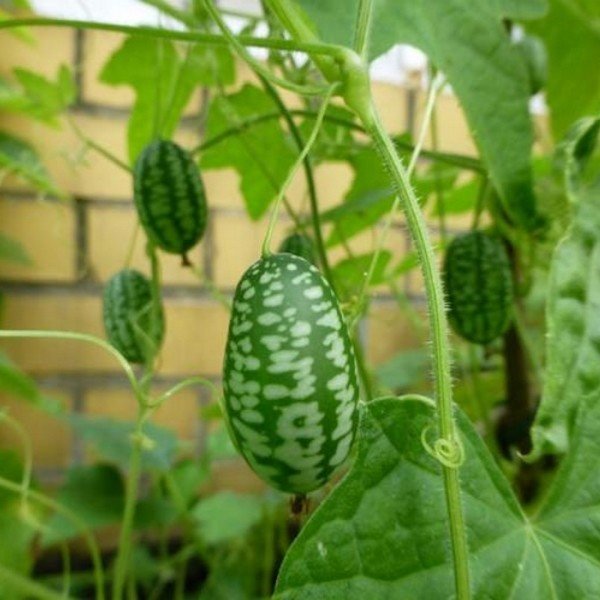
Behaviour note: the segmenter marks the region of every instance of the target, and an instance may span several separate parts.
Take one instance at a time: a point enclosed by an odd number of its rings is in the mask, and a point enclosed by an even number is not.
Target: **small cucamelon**
[[[231,433],[239,450],[256,473],[276,489],[292,493],[302,494],[321,487],[348,456],[355,436],[359,390],[354,355],[349,335],[333,291],[318,270],[305,259],[283,252],[260,259],[246,271],[236,288],[224,360],[224,408]]]
[[[151,282],[141,273],[132,269],[124,269],[115,274],[106,284],[103,295],[103,321],[108,341],[131,363],[144,363],[147,357],[152,355],[161,344],[164,332],[164,321],[162,305],[157,316],[153,318],[153,308]]]
[[[316,264],[316,259],[314,243],[310,237],[301,233],[293,233],[283,240],[279,248],[279,252],[284,253],[290,253],[303,258],[312,264]]]
[[[199,242],[205,230],[207,221],[207,206],[204,187],[199,170],[189,153],[173,142],[166,140],[157,140],[146,146],[137,159],[134,171],[134,200],[140,221],[149,239],[158,247],[167,252],[181,255],[187,265],[186,252]]]
[[[509,261],[505,247],[499,238],[480,231],[473,231],[454,238],[448,247],[444,265],[444,277],[448,303],[450,323],[455,331],[466,340],[480,344],[488,344],[505,332],[512,318],[513,284]]]

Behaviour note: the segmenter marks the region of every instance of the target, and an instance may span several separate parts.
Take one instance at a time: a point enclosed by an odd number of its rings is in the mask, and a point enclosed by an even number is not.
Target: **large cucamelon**
[[[355,360],[347,328],[333,291],[317,269],[301,257],[283,253],[262,258],[248,269],[238,284],[235,294],[224,361],[224,405],[231,432],[237,447],[257,474],[275,488],[292,493],[305,493],[322,486],[347,457],[353,443],[357,420],[358,387]]]
[[[152,290],[150,281],[141,273],[132,269],[124,269],[115,274],[107,283],[103,295],[103,318],[106,334],[109,341],[127,360],[133,363],[143,363],[161,344],[164,332],[164,321],[162,305],[154,317],[153,313]]]
[[[285,238],[282,242],[279,248],[279,252],[290,253],[303,258],[312,264],[316,264],[315,248],[312,239],[307,235],[300,233],[293,233]]]
[[[444,277],[448,303],[450,324],[457,333],[468,341],[481,344],[490,343],[506,331],[512,317],[513,285],[509,260],[504,246],[500,239],[480,231],[473,231],[454,238],[447,249],[444,267]]]
[[[206,228],[207,216],[207,207],[204,187],[199,170],[189,153],[171,141],[157,140],[146,146],[137,159],[134,172],[134,200],[140,221],[148,237],[155,245],[169,253],[179,254],[185,257],[185,253],[200,240]]]

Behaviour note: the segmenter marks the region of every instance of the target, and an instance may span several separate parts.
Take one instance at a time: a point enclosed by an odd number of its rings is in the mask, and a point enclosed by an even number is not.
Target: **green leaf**
[[[357,294],[362,288],[365,277],[369,270],[375,252],[371,252],[344,259],[337,263],[332,270],[332,274],[338,291],[345,290],[341,297],[348,297],[353,294]],[[391,253],[386,250],[382,250],[377,259],[371,282],[371,286],[378,286],[386,281],[388,268],[392,257]]]
[[[31,259],[23,247],[21,243],[8,237],[2,233],[0,233],[0,260],[16,263],[21,265],[28,266],[32,264]]]
[[[491,0],[417,0],[413,2],[400,2],[396,0],[379,0],[374,3],[373,23],[371,34],[371,58],[376,57],[396,43],[407,43],[420,48],[445,75],[461,103],[478,147],[507,212],[517,224],[527,229],[539,227],[540,221],[533,194],[530,158],[533,136],[528,108],[529,94],[528,74],[517,52],[512,46],[501,20],[507,18],[540,15],[546,3]],[[351,46],[358,0],[334,0],[327,3],[326,10],[321,0],[300,0],[300,5],[307,11],[323,40]]]
[[[178,124],[182,114],[195,88],[201,85],[212,85],[218,82],[225,84],[232,82],[234,75],[233,61],[227,49],[216,50],[199,46],[189,46],[187,51],[182,54],[178,53],[178,47],[169,41],[145,37],[129,36],[111,56],[100,74],[100,81],[110,85],[126,85],[133,88],[136,98],[128,124],[129,159],[133,163],[144,146],[157,137],[170,138]]]
[[[200,163],[202,168],[234,168],[240,176],[240,186],[249,216],[253,219],[259,219],[266,211],[285,180],[297,154],[292,142],[287,137],[278,121],[270,120],[245,128],[205,150],[201,156]],[[206,124],[206,139],[212,139],[225,131],[239,126],[245,120],[267,113],[277,112],[277,107],[269,96],[259,88],[246,83],[241,90],[233,94],[216,96],[211,103],[208,112]]]
[[[454,583],[447,513],[442,485],[441,466],[422,448],[421,435],[434,419],[434,406],[419,399],[386,399],[362,405],[358,455],[350,472],[308,521],[286,556],[277,581],[277,599],[312,598],[323,600],[350,600],[368,598],[423,598],[444,600],[454,596]],[[594,467],[600,448],[600,403],[581,416],[574,450],[562,466],[545,502],[534,519],[528,519],[520,508],[510,486],[471,424],[461,412],[456,412],[466,460],[460,469],[461,493],[470,557],[472,598],[527,600],[534,598],[559,598],[566,600],[597,597],[600,593],[600,547],[596,541],[600,518],[596,508],[600,499],[600,472]]]
[[[114,463],[124,469],[128,468],[130,455],[133,447],[132,436],[136,427],[133,422],[112,419],[107,417],[86,416],[75,414],[67,415],[68,421],[75,430],[85,441],[93,446],[95,450],[103,459]],[[141,464],[143,469],[165,470],[170,468],[174,461],[178,450],[178,440],[174,433],[167,429],[148,422],[144,430],[146,438],[143,447]]]
[[[124,483],[120,473],[116,468],[110,465],[102,464],[89,466],[73,467],[67,473],[67,479],[58,492],[57,501],[71,511],[91,529],[102,527],[116,523],[121,519],[124,508],[124,496],[125,492]],[[42,538],[43,545],[51,545],[82,534],[81,529],[70,519],[62,513],[55,513],[48,522]]]
[[[548,54],[548,80],[546,88],[546,99],[550,109],[552,130],[556,138],[560,139],[575,120],[589,114],[599,113],[600,109],[600,70],[598,66],[598,56],[600,56],[600,17],[598,17],[598,3],[593,0],[586,5],[580,0],[549,0],[550,10],[544,19],[528,24],[528,29],[537,34],[544,40]]]
[[[417,349],[400,352],[383,364],[378,367],[376,371],[377,380],[379,384],[395,392],[402,392],[414,386],[425,379],[429,374],[429,370],[430,354],[424,349]]]
[[[570,200],[575,203],[577,191],[584,181],[586,168],[597,144],[598,135],[600,131],[600,116],[598,117],[588,117],[578,120],[568,131],[564,139],[557,145],[555,153],[555,162],[558,169],[564,176],[564,186]]]
[[[218,544],[231,541],[244,535],[262,519],[263,513],[263,506],[261,500],[255,496],[234,493],[225,491],[213,495],[200,501],[191,511],[191,516],[197,525],[198,533],[207,544]]]
[[[64,195],[54,184],[33,147],[28,143],[21,139],[0,131],[0,167],[9,171],[43,191],[57,196],[64,197]]]
[[[28,402],[45,411],[56,416],[62,412],[62,406],[60,401],[44,395],[38,387],[34,379],[20,370],[6,355],[0,352],[0,390],[14,398]]]
[[[24,95],[29,102],[21,107],[21,111],[35,118],[52,124],[57,125],[56,117],[76,100],[77,89],[70,70],[64,64],[58,70],[55,82],[50,80],[35,72],[20,68],[15,68],[13,72],[23,89]]]
[[[596,122],[589,120],[577,123],[564,142],[558,147],[559,163],[565,168],[565,184],[575,203],[571,227],[554,251],[547,288],[546,319],[547,326],[546,365],[543,394],[531,432],[533,448],[529,458],[534,460],[544,453],[561,453],[567,450],[573,430],[574,417],[581,403],[590,397],[600,400],[600,372],[594,369],[600,359],[600,316],[596,307],[600,301],[600,184],[593,187],[578,186],[578,175],[594,144],[590,134],[595,138],[600,130]]]

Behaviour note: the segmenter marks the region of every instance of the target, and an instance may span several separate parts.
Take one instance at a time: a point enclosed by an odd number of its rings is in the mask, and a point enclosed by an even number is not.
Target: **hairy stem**
[[[415,195],[410,185],[407,174],[386,131],[376,113],[370,128],[372,136],[393,179],[397,192],[403,201],[407,222],[415,244],[424,278],[429,311],[433,356],[433,367],[437,407],[439,434],[449,455],[443,458],[457,461],[456,453],[460,454],[460,444],[453,417],[451,378],[451,365],[448,336],[448,330],[442,285],[427,227],[422,215]],[[441,465],[443,475],[453,554],[456,591],[459,600],[470,598],[468,552],[464,521],[461,504],[458,465],[450,465],[444,460]]]

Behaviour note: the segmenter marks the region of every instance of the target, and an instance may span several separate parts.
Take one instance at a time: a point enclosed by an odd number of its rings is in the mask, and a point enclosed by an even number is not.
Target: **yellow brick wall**
[[[33,142],[58,185],[73,195],[73,202],[39,198],[30,188],[8,177],[0,189],[0,231],[20,241],[34,260],[30,268],[0,263],[0,288],[6,297],[2,327],[21,329],[65,329],[102,335],[100,296],[103,282],[122,267],[135,226],[130,175],[90,150],[82,157],[82,145],[65,122],[55,129],[12,115],[0,114],[0,128]],[[121,39],[119,35],[91,32],[78,35],[66,29],[36,30],[37,45],[27,45],[0,31],[0,74],[7,75],[14,66],[22,66],[53,76],[60,64],[67,64],[81,76],[80,99],[70,114],[81,130],[125,161],[127,113],[133,98],[129,89],[109,87],[97,81],[99,70]],[[92,414],[131,418],[136,407],[115,361],[96,348],[80,343],[18,340],[2,343],[2,350],[70,408]],[[190,375],[203,375],[219,381],[228,315],[191,273],[180,266],[178,257],[161,256],[165,294],[167,329],[159,379],[165,385]],[[223,293],[230,294],[243,271],[258,255],[267,220],[254,223],[246,217],[236,174],[226,169],[204,173],[210,207],[210,225],[203,243],[190,254],[193,262],[203,266]],[[81,458],[81,446],[64,425],[19,402],[2,398],[33,437],[36,467],[56,471]],[[376,364],[421,341],[385,287],[372,305],[372,316],[363,327],[368,358]],[[422,111],[423,93],[380,83],[375,86],[375,97],[387,126],[396,133],[415,129]],[[198,417],[198,406],[207,399],[205,393],[188,391],[176,397],[156,415],[156,421],[201,447],[203,428]],[[443,96],[437,114],[444,127],[440,137],[442,149],[469,152],[473,146],[455,99]],[[345,164],[331,164],[317,168],[316,179],[324,209],[340,202],[353,174]],[[410,242],[400,219],[387,244],[397,259],[410,250]],[[400,290],[418,298],[423,295],[417,274],[403,281]],[[132,265],[148,271],[143,249],[143,233],[139,232]],[[288,197],[299,204],[306,193],[303,179],[296,178]],[[184,145],[192,146],[200,141],[191,127],[183,127],[177,136]],[[351,241],[354,252],[369,251],[373,239],[369,233]],[[187,115],[198,114],[201,100],[198,94],[186,109]],[[0,445],[14,444],[15,438],[0,427]],[[276,244],[291,224],[283,217],[276,233]],[[252,79],[247,70],[242,70],[242,80]]]

